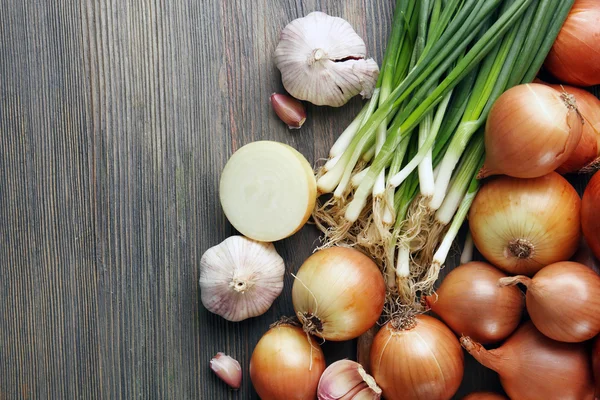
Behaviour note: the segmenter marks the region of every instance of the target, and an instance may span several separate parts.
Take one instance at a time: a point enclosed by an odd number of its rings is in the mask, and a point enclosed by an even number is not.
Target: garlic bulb
[[[330,365],[323,373],[319,381],[317,398],[320,400],[333,400],[342,399],[346,400],[359,399],[365,400],[370,399],[376,400],[381,398],[382,389],[376,383],[373,377],[366,373],[363,367],[359,363],[349,360],[340,360]]]
[[[272,243],[267,243],[255,241],[242,236],[231,236],[218,245],[209,249],[203,254],[200,264],[200,278],[201,300],[206,309],[230,321],[239,321],[265,313],[283,289],[283,278],[285,269],[283,260],[276,251]]]
[[[281,73],[284,87],[295,98],[308,101],[316,105],[342,106],[351,98],[359,93],[365,98],[370,98],[376,84],[379,72],[378,64],[372,59],[366,59],[366,45],[348,22],[341,18],[333,17],[321,12],[313,12],[288,24],[281,33],[280,40],[275,52],[275,62]]]

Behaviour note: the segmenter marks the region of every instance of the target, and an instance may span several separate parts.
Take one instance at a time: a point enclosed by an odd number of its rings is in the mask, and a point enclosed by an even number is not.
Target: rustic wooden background
[[[289,143],[313,162],[326,155],[329,146],[362,105],[358,99],[341,109],[310,107],[307,124],[299,131],[289,131],[274,115],[269,104],[269,94],[283,90],[271,58],[281,29],[291,20],[317,9],[348,19],[367,43],[370,54],[380,62],[392,13],[393,1],[349,0],[86,0],[22,1],[0,0],[0,399],[255,399],[247,372],[251,350],[272,321],[293,311],[290,298],[291,275],[311,252],[319,234],[309,225],[296,235],[275,245],[288,264],[284,293],[264,316],[238,323],[229,323],[202,308],[197,281],[200,256],[206,249],[235,233],[224,217],[218,200],[217,185],[222,168],[233,151],[252,140],[269,139]],[[246,373],[242,390],[230,392],[209,370],[209,359],[220,350],[238,358]],[[479,388],[499,389],[495,375],[470,360],[460,396]],[[354,343],[326,343],[324,349],[330,361],[354,354]]]

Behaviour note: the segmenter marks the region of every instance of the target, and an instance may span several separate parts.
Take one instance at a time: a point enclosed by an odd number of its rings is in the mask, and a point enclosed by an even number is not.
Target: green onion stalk
[[[419,295],[430,293],[479,187],[477,176],[484,159],[484,124],[493,103],[508,88],[534,79],[553,43],[572,5],[574,0],[424,0],[419,2],[397,0],[391,33],[376,88],[372,96],[331,149],[327,163],[317,171],[317,183],[320,194],[331,194],[329,200],[317,206],[313,215],[317,225],[325,234],[324,247],[340,244],[355,246],[371,256],[380,264],[394,303],[419,309]]]

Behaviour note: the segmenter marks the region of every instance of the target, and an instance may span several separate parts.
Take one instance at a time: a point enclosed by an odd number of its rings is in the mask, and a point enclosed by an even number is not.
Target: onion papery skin
[[[486,159],[483,167],[478,176],[480,178],[503,174],[519,178],[533,178],[542,176],[556,169],[569,158],[576,148],[581,138],[583,123],[577,111],[574,100],[568,100],[565,95],[545,85],[534,83],[516,86],[503,93],[496,101],[491,109],[486,123],[485,138]]]
[[[563,342],[575,343],[590,340],[600,332],[600,276],[590,268],[581,264],[567,261],[555,263],[542,269],[532,278],[519,276],[503,280],[514,284],[521,283],[527,287],[526,302],[527,309],[533,323],[540,332],[552,339]]]
[[[592,359],[593,373],[595,380],[595,394],[597,399],[600,399],[600,336],[597,336],[593,343],[592,354]]]
[[[596,0],[576,0],[546,59],[545,64],[546,69],[560,81],[578,86],[591,86],[600,84],[600,2]]]
[[[279,400],[283,399],[298,400],[312,400],[316,399],[319,380],[326,367],[324,355],[318,343],[310,337],[299,327],[285,324],[275,326],[265,333],[256,346],[251,357],[249,370],[252,383],[256,391],[262,400]]]
[[[376,323],[383,309],[385,299],[386,287],[380,270],[372,260],[358,250],[344,247],[331,247],[314,253],[303,263],[298,272],[292,288],[292,299],[295,311],[304,326],[305,330],[326,340],[339,341],[354,339],[364,333]]]
[[[395,327],[395,321],[389,322],[376,334],[371,352],[371,374],[383,391],[383,397],[387,400],[450,400],[458,389],[463,376],[464,362],[464,356],[457,339],[450,329],[437,319],[426,315],[419,315],[414,318],[414,323],[405,329]]]
[[[560,261],[569,259],[577,249],[581,235],[580,231],[581,199],[569,182],[555,171],[540,178],[520,179],[503,176],[492,179],[483,185],[472,204],[469,214],[469,224],[474,242],[477,248],[490,263],[511,274],[532,276],[544,266]]]
[[[589,247],[592,251],[596,258],[600,259],[600,172],[596,172],[588,184],[585,190],[582,201],[582,226],[583,234]]]
[[[583,89],[570,86],[556,85],[547,85],[562,93],[563,90],[574,96],[580,114],[584,121],[581,138],[576,148],[571,155],[557,170],[558,173],[564,174],[577,172],[581,170],[588,171],[586,167],[593,168],[592,164],[597,160],[600,153],[600,100],[591,93]]]
[[[426,297],[427,304],[456,334],[469,336],[480,343],[485,344],[495,343],[505,339],[517,328],[521,319],[525,303],[523,293],[516,287],[511,287],[509,291],[499,286],[497,281],[507,275],[487,263],[474,261],[460,266],[452,270],[444,279],[439,289],[431,296]]]
[[[473,393],[468,395],[461,400],[508,400],[506,397],[500,394],[489,392],[479,392],[477,393]]]
[[[567,400],[592,400],[594,390],[590,359],[588,350],[584,344],[562,343],[548,338],[538,331],[532,323],[528,321],[522,325],[501,347],[491,350],[486,350],[483,346],[467,337],[462,337],[461,342],[464,348],[478,361],[483,365],[497,372],[504,390],[511,399],[526,400],[556,399]]]

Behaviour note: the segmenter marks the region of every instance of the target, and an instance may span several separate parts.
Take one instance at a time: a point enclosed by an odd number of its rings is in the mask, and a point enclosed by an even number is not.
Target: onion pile
[[[489,181],[481,188],[472,205],[469,214],[469,223],[473,239],[476,246],[486,259],[496,266],[511,274],[533,275],[544,266],[560,261],[567,260],[574,254],[578,247],[580,236],[580,215],[581,201],[575,189],[559,174],[553,172],[542,177],[531,179],[520,179],[503,176]]]
[[[600,276],[587,266],[573,262],[558,262],[542,269],[532,278],[521,276],[500,279],[500,285],[514,285],[521,283],[527,287],[526,302],[527,309],[533,323],[540,332],[552,339],[563,342],[583,342],[596,336],[600,331]]]
[[[487,350],[480,344],[467,337],[462,337],[461,342],[464,348],[478,361],[485,366],[495,371],[499,374],[502,386],[510,398],[524,400],[556,399],[573,400],[592,400],[594,395],[593,381],[588,350],[583,344],[564,343],[555,341],[541,334],[530,321],[520,327],[501,347],[493,350]]]
[[[582,228],[584,236],[590,248],[597,258],[600,258],[600,172],[597,172],[592,178],[588,184],[584,193],[582,201]]]
[[[250,377],[256,391],[262,400],[276,400],[285,399],[312,400],[316,397],[319,380],[326,367],[323,353],[317,342],[300,328],[286,323],[275,324],[275,325],[264,334],[254,349],[250,362]]]
[[[549,72],[562,81],[568,83],[580,86],[590,86],[600,84],[600,2],[596,0],[576,0],[546,60],[545,65]]]
[[[498,280],[507,276],[489,264],[481,262],[470,262],[454,269],[446,276],[436,294],[425,298],[427,304],[456,334],[469,336],[482,344],[495,343],[505,339],[518,327],[524,307],[524,297],[522,292],[516,287],[502,289],[498,284]]]
[[[450,329],[437,319],[424,315],[420,315],[412,319],[407,319],[400,322],[396,320],[387,323],[376,335],[371,350],[371,373],[377,383],[383,391],[383,397],[388,400],[450,400],[457,390],[462,380],[464,363],[463,354],[458,341]]]
[[[548,86],[536,83],[514,86],[502,94],[493,105],[486,123],[485,138],[486,159],[478,178],[502,174],[520,178],[533,178],[542,176],[556,169],[567,160],[577,147],[582,134],[583,121],[578,111],[576,102],[573,96],[558,91]]]
[[[343,247],[333,247],[318,251],[309,257],[299,269],[292,290],[292,300],[296,314],[302,323],[305,331],[328,340],[337,341],[354,339],[364,333],[375,324],[383,309],[385,299],[386,287],[380,270],[372,260],[357,250]]]

